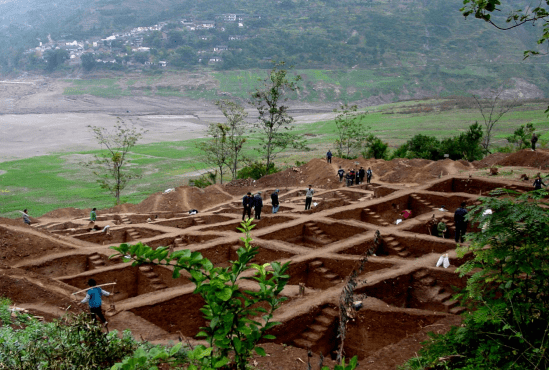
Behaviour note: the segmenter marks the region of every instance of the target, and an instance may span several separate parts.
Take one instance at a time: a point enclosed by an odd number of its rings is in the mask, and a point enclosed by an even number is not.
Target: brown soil
[[[489,156],[480,161],[473,162],[473,165],[477,168],[483,168],[495,166],[519,166],[537,168],[541,170],[545,170],[549,169],[549,150],[545,149],[537,149],[535,152],[529,149],[525,149],[514,153],[496,153]]]
[[[124,205],[98,211],[98,229],[110,224],[110,234],[88,229],[88,210],[60,209],[46,214],[29,228],[19,220],[0,219],[0,265],[2,276],[0,294],[9,297],[19,306],[50,319],[62,314],[70,304],[74,312],[85,308],[76,306],[72,293],[86,287],[87,280],[92,277],[100,283],[117,282],[109,290],[116,294],[104,300],[104,310],[114,303],[115,309],[107,313],[110,325],[118,330],[131,329],[135,337],[165,344],[182,336],[192,339],[206,322],[199,310],[203,303],[186,275],[173,280],[171,268],[155,266],[134,267],[108,258],[112,253],[108,245],[141,241],[153,247],[170,246],[176,250],[189,249],[200,252],[218,266],[228,266],[242,243],[237,228],[242,217],[241,198],[248,191],[262,191],[265,205],[261,220],[256,220],[252,235],[260,251],[253,262],[290,261],[290,282],[281,294],[289,298],[276,312],[274,319],[282,324],[272,330],[278,339],[264,345],[270,357],[254,357],[251,363],[265,369],[307,369],[307,348],[312,351],[312,368],[317,369],[320,353],[327,357],[325,364],[333,364],[329,358],[337,348],[338,301],[346,279],[372,245],[375,231],[380,230],[383,241],[358,278],[357,297],[364,295],[364,307],[348,325],[344,348],[346,356],[359,355],[361,369],[394,369],[417,352],[428,331],[444,332],[460,322],[461,307],[451,297],[465,283],[454,272],[454,267],[464,262],[456,257],[454,241],[430,235],[429,223],[433,215],[448,222],[451,237],[453,212],[462,201],[472,205],[479,196],[499,187],[526,190],[530,188],[501,179],[495,180],[472,176],[476,168],[465,162],[396,159],[390,162],[360,159],[353,161],[334,158],[332,165],[318,158],[300,167],[255,180],[242,180],[206,188],[180,187],[168,194],[155,193],[138,205]],[[374,173],[373,183],[346,187],[335,177],[339,165],[345,168],[371,167]],[[509,165],[544,165],[549,158],[548,152],[523,151],[514,156],[498,156]],[[304,211],[304,191],[310,183],[316,191],[312,201],[318,204],[309,211]],[[270,194],[276,187],[280,189],[281,208],[278,214],[271,214]],[[449,253],[452,267],[447,270],[434,266],[442,253]],[[396,221],[404,209],[412,210],[412,217],[396,225]],[[242,281],[242,289],[257,289],[248,281]],[[190,216],[186,211],[195,208],[200,214]],[[437,210],[443,204],[448,211]],[[300,296],[300,284],[305,291]]]

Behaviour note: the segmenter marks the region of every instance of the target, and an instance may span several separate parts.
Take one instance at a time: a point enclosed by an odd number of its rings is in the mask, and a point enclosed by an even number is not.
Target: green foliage
[[[226,129],[227,146],[229,154],[226,163],[232,174],[233,179],[237,179],[237,169],[244,143],[247,141],[245,133],[246,134],[247,129],[245,119],[247,118],[248,114],[240,104],[227,100],[218,100],[215,105],[220,109],[227,120]]]
[[[532,134],[534,133],[535,129],[532,123],[525,124],[527,125],[522,125],[514,131],[513,135],[507,137],[508,142],[516,145],[517,150],[525,149],[530,147]]]
[[[194,186],[200,188],[205,188],[208,186],[213,185],[217,183],[217,171],[213,171],[215,172],[208,172],[199,177],[199,178],[192,181],[192,186]]]
[[[380,138],[372,134],[369,134],[364,141],[364,149],[362,153],[361,153],[364,158],[387,159],[388,155],[388,144],[383,142]]]
[[[96,65],[95,57],[93,53],[83,53],[81,57],[82,65],[83,69],[88,72],[92,70]]]
[[[55,70],[63,64],[69,57],[69,53],[64,49],[58,49],[54,50],[50,50],[46,53],[45,57],[46,63],[46,71],[51,72]]]
[[[14,318],[8,308],[11,303],[8,299],[1,299],[0,304],[0,318],[2,322],[0,329],[0,367],[7,369],[19,370],[52,369],[103,369],[111,367],[115,362],[132,353],[138,345],[131,337],[127,330],[123,335],[120,339],[117,332],[104,333],[101,326],[97,324],[86,314],[67,314],[62,318],[50,323],[44,323],[28,315],[16,313]]]
[[[418,134],[400,147],[393,153],[392,158],[418,158],[434,160],[443,159],[445,154],[448,154],[450,159],[454,160],[463,159],[470,161],[481,159],[483,151],[481,145],[481,141],[483,137],[482,128],[477,122],[469,127],[468,131],[459,135],[439,141],[436,137]]]
[[[233,161],[231,159],[233,152],[229,137],[231,132],[230,126],[218,123],[211,123],[208,128],[207,134],[209,138],[205,141],[199,142],[196,145],[202,152],[203,161],[208,164],[215,167],[219,172],[222,185],[223,181],[223,177],[224,169]]]
[[[258,354],[264,356],[266,352],[256,344],[262,339],[275,339],[266,332],[279,323],[271,321],[274,312],[286,298],[278,296],[290,278],[286,273],[290,262],[282,265],[278,261],[261,265],[250,263],[259,250],[251,245],[250,231],[253,227],[251,218],[238,229],[246,234],[242,239],[245,245],[237,251],[238,259],[231,262],[231,267],[216,267],[199,253],[186,250],[170,253],[167,247],[152,248],[140,243],[133,245],[122,244],[111,248],[119,253],[114,256],[122,256],[125,261],[134,260],[133,265],[149,264],[168,265],[173,268],[173,278],[179,278],[181,269],[191,274],[190,279],[195,286],[195,293],[200,294],[206,303],[201,311],[210,325],[202,328],[197,337],[204,337],[210,345],[201,359],[201,368],[219,368],[232,363],[239,369],[244,370],[250,357],[254,351]],[[243,291],[237,284],[242,278],[256,283],[256,289]],[[196,369],[194,364],[188,369]]]
[[[366,134],[370,127],[365,125],[363,119],[366,113],[358,111],[357,105],[349,106],[347,103],[340,106],[340,110],[334,109],[334,113],[338,113],[335,118],[335,123],[337,130],[337,138],[334,143],[337,148],[337,153],[339,157],[343,157],[345,155],[347,159],[351,156],[353,149],[359,149]]]
[[[109,191],[116,199],[116,204],[120,204],[120,196],[122,191],[130,180],[139,177],[139,175],[127,169],[127,154],[147,130],[137,129],[134,125],[128,126],[120,119],[110,132],[106,127],[88,126],[98,143],[106,148],[106,152],[96,155],[93,161],[84,164],[93,169],[93,174],[97,177],[97,181],[102,189]]]
[[[458,268],[460,275],[469,277],[465,291],[460,295],[462,303],[471,309],[464,315],[464,324],[443,335],[433,335],[430,344],[422,350],[418,358],[410,360],[406,368],[425,369],[435,366],[443,366],[447,369],[544,369],[549,368],[548,345],[549,325],[547,318],[549,314],[549,283],[549,244],[547,238],[549,230],[549,211],[538,202],[548,195],[546,191],[538,191],[521,194],[506,190],[498,190],[489,198],[481,198],[482,204],[471,209],[468,216],[469,220],[478,224],[484,231],[468,235],[469,246],[460,246],[457,254],[461,256],[467,252],[473,253],[474,258]],[[485,209],[491,209],[493,214],[484,215]]]
[[[252,178],[256,180],[266,175],[272,174],[276,173],[280,171],[280,169],[276,167],[274,163],[270,164],[269,169],[265,164],[261,162],[255,161],[240,169],[237,174],[237,178],[242,179]]]
[[[522,25],[529,24],[536,25],[541,23],[541,27],[536,27],[542,30],[537,42],[540,45],[546,42],[549,37],[549,0],[541,1],[534,7],[525,7],[510,1],[490,0],[463,0],[464,7],[460,9],[465,17],[472,15],[476,18],[481,19],[501,30],[508,30]],[[504,21],[496,17],[492,17],[493,12],[501,12],[503,9],[507,14]],[[523,52],[525,58],[531,55],[540,55],[539,50],[528,50]]]
[[[288,98],[288,93],[298,91],[298,83],[302,78],[298,75],[292,78],[288,78],[288,71],[284,69],[285,63],[275,63],[268,76],[263,81],[263,86],[255,90],[251,95],[251,104],[254,105],[258,112],[258,121],[255,126],[261,134],[260,138],[261,142],[261,146],[258,150],[265,161],[267,170],[271,167],[271,164],[279,153],[285,150],[289,147],[305,149],[305,142],[290,132],[293,128],[291,125],[294,120],[288,113],[288,106],[284,105]]]
[[[354,370],[358,365],[358,358],[359,357],[355,356],[348,362],[350,363],[346,364],[345,357],[342,357],[340,364],[334,366],[334,370]],[[321,368],[323,369],[321,370],[330,370],[329,366],[325,366]]]

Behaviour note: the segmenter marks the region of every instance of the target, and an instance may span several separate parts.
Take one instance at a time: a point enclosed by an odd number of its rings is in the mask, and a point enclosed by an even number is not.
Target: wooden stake
[[[97,286],[87,288],[73,293],[71,294],[75,295],[79,293],[89,291],[87,290],[92,289],[98,287],[108,286],[112,285],[116,285],[116,282],[112,283],[107,283],[99,285],[95,285]]]

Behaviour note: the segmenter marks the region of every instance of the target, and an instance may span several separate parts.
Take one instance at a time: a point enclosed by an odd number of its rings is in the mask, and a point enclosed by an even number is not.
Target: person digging
[[[90,311],[93,319],[96,323],[98,317],[105,327],[109,324],[103,314],[101,304],[102,306],[102,296],[108,296],[111,294],[104,290],[99,287],[96,287],[97,283],[94,279],[88,279],[88,285],[93,288],[87,290],[86,297],[78,304],[83,304],[88,303]]]

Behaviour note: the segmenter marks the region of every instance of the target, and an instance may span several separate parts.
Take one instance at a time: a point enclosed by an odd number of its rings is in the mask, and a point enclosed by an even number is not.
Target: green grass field
[[[0,176],[0,217],[21,217],[18,211],[28,207],[32,216],[40,216],[54,209],[65,207],[88,208],[93,207],[104,208],[114,205],[114,198],[100,188],[90,170],[82,165],[83,161],[89,160],[95,152],[55,154],[0,163],[0,169],[7,172]],[[194,146],[201,138],[185,141],[156,143],[134,146],[131,156],[131,166],[140,170],[144,177],[130,183],[122,195],[123,202],[138,203],[153,193],[174,187],[187,184],[189,178],[197,177],[192,173],[207,167],[201,159],[201,152]],[[419,102],[403,102],[370,108],[363,120],[371,127],[371,131],[395,148],[418,133],[444,138],[458,134],[481,117],[477,109],[456,109],[439,112],[435,111],[424,113],[404,113],[417,106]],[[294,133],[306,138],[311,150],[306,152],[287,151],[277,158],[278,166],[293,165],[297,160],[302,161],[323,156],[328,148],[334,149],[333,144],[337,132],[334,121],[323,121],[296,125]],[[520,124],[533,123],[540,136],[540,143],[549,142],[549,121],[544,111],[546,107],[540,103],[532,103],[518,108],[504,117],[496,128],[494,141],[498,144],[506,144],[504,138],[512,133]],[[255,149],[260,144],[256,133],[249,138],[244,154],[251,158],[259,158]],[[431,100],[420,103],[435,106],[442,101]]]

